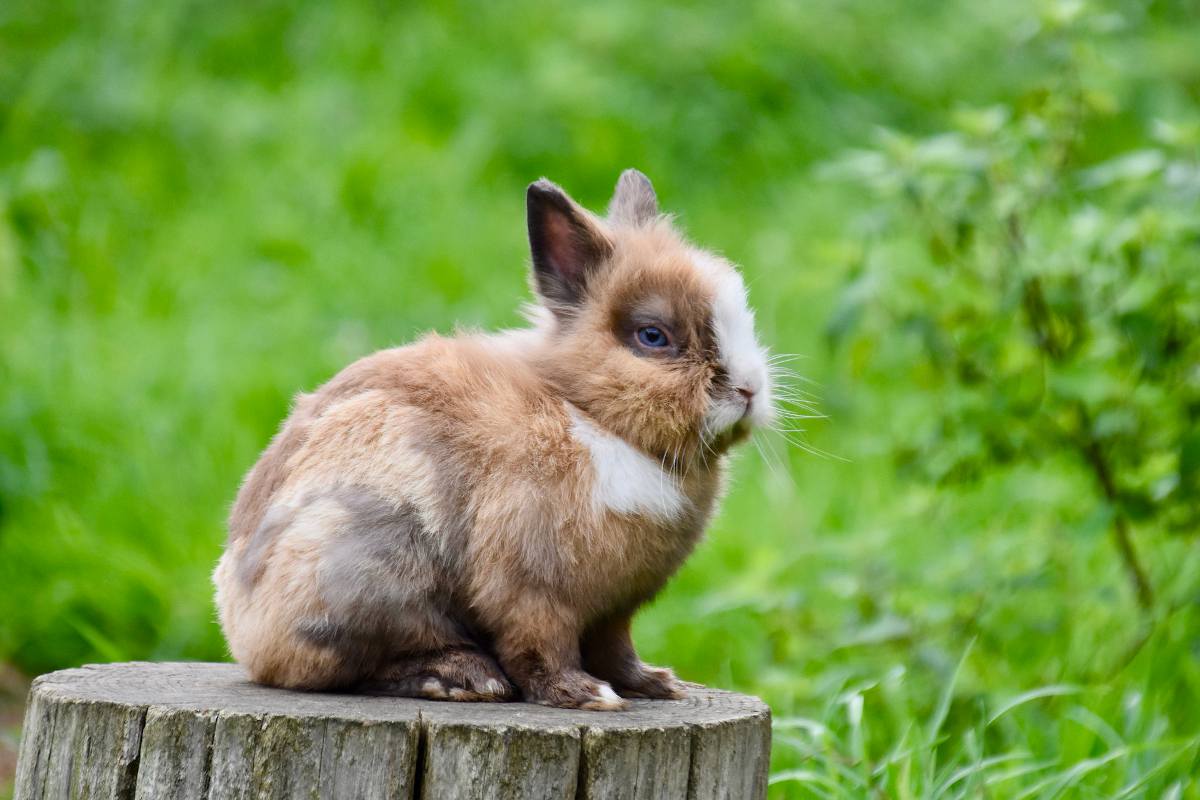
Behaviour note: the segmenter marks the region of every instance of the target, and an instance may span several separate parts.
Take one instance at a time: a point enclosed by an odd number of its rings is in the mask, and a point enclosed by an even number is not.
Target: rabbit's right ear
[[[620,175],[608,208],[608,217],[612,220],[635,226],[647,224],[659,216],[659,211],[657,197],[649,178],[638,170],[629,168]]]
[[[577,204],[558,186],[543,178],[531,184],[527,191],[527,222],[532,257],[535,288],[549,309],[560,319],[572,317],[583,298],[591,274],[612,255],[613,244],[595,219]]]

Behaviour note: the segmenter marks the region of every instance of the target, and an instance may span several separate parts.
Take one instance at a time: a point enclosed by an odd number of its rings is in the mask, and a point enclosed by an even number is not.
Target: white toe
[[[619,711],[628,708],[629,704],[612,690],[611,686],[606,683],[599,683],[596,696],[588,702],[584,703],[581,707],[588,710],[603,711]]]

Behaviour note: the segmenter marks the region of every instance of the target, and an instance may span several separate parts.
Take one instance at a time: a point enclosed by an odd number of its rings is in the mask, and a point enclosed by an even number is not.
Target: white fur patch
[[[605,682],[600,682],[596,697],[582,705],[583,709],[602,711],[611,711],[622,710],[628,707],[628,702],[623,699]]]
[[[760,424],[769,420],[771,409],[770,386],[766,352],[757,341],[754,313],[749,308],[745,285],[740,274],[731,264],[710,254],[697,250],[692,253],[697,268],[712,281],[714,292],[712,311],[712,324],[721,361],[734,387],[747,389],[755,394],[751,409],[751,420]],[[742,408],[738,400],[738,405],[728,408],[714,408],[710,415],[709,426],[719,430],[734,424],[741,416]]]
[[[624,440],[597,427],[572,406],[566,407],[572,419],[571,434],[588,450],[594,473],[592,500],[597,511],[609,510],[616,513],[646,515],[665,520],[675,519],[682,513],[687,501],[674,477],[663,470],[660,464]]]
[[[608,683],[600,683],[598,693],[601,698],[608,701],[620,702],[621,698],[614,691]]]

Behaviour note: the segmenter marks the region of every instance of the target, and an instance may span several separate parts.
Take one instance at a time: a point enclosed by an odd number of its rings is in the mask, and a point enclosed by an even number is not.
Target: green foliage
[[[1057,71],[1008,104],[956,112],[951,132],[917,139],[883,131],[878,148],[850,155],[833,170],[858,178],[886,203],[871,221],[859,268],[854,271],[828,331],[836,345],[867,350],[929,393],[930,405],[896,452],[901,464],[939,483],[970,480],[1020,461],[1039,461],[1060,453],[1072,454],[1095,486],[1086,502],[1110,519],[1116,542],[1142,604],[1152,605],[1152,589],[1131,541],[1129,522],[1184,533],[1200,530],[1200,497],[1195,453],[1200,439],[1200,214],[1200,117],[1147,121],[1146,143],[1096,164],[1081,164],[1086,134],[1114,112],[1115,99],[1090,85],[1110,30],[1121,19],[1087,14],[1076,4],[1038,29],[1029,45],[1059,53]]]
[[[31,673],[99,659],[225,657],[207,582],[237,482],[275,429],[295,391],[312,388],[353,358],[435,328],[512,325],[525,290],[522,187],[544,173],[599,208],[621,167],[642,167],[694,236],[744,264],[766,340],[777,350],[812,354],[793,363],[830,417],[797,440],[831,459],[767,436],[739,458],[725,510],[705,543],[635,630],[647,659],[676,666],[684,677],[762,694],[777,713],[773,797],[1199,797],[1200,565],[1193,531],[1200,446],[1196,438],[1196,75],[1200,73],[1194,3],[888,2],[873,0],[708,5],[616,2],[398,5],[363,2],[215,4],[134,2],[0,4],[0,626],[0,659]],[[1134,608],[1106,532],[1125,519],[1159,597],[1149,615]],[[1113,471],[1115,498],[1106,499],[1080,443],[1093,441]],[[820,180],[833,159],[857,182]]]

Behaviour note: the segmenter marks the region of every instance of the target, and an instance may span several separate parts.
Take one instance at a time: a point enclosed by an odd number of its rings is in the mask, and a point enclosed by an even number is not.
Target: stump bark
[[[664,800],[668,798],[754,800],[765,795],[770,739],[770,711],[759,699],[689,684],[689,698],[678,701],[635,701],[627,712],[568,711],[520,703],[487,704],[438,702],[379,696],[290,692],[251,684],[237,665],[196,663],[92,665],[45,675],[33,682],[27,706],[15,784],[15,800],[71,798],[174,800],[262,798],[354,798],[522,800]]]

